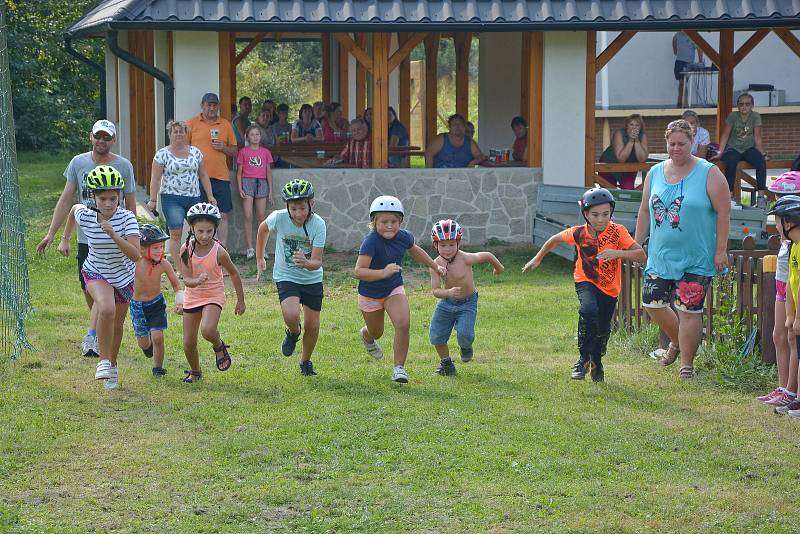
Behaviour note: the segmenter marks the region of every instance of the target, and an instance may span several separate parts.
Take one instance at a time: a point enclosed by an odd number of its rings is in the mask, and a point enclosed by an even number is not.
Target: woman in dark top
[[[389,106],[389,126],[388,130],[389,142],[389,146],[400,146],[402,147],[409,146],[409,138],[408,133],[405,127],[398,119],[395,110]],[[405,167],[406,157],[398,155],[390,156],[389,155],[389,162],[390,167]]]
[[[632,114],[625,118],[625,127],[615,132],[612,138],[612,143],[601,155],[599,161],[603,163],[634,163],[647,161],[649,152],[643,117],[638,114]],[[598,173],[605,179],[622,189],[634,189],[637,172],[617,172],[613,173]]]

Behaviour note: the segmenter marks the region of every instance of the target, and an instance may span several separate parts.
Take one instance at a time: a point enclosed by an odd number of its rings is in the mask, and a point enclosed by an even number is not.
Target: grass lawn
[[[65,158],[22,156],[20,166],[33,301],[36,312],[27,329],[36,350],[0,367],[0,532],[144,531],[149,532],[398,531],[435,532],[556,531],[795,531],[800,515],[792,488],[798,486],[796,421],[777,417],[752,399],[756,391],[722,389],[703,376],[689,382],[678,381],[677,368],[661,369],[629,338],[614,337],[606,365],[606,384],[569,381],[569,369],[575,358],[576,303],[569,264],[552,256],[536,274],[523,276],[518,272],[533,251],[513,248],[500,255],[507,273],[493,278],[487,265],[479,269],[480,308],[474,362],[460,364],[455,379],[432,375],[438,361],[426,338],[434,301],[421,268],[406,268],[412,312],[412,333],[407,386],[390,383],[390,327],[382,343],[388,358],[376,363],[365,354],[356,334],[362,322],[356,307],[355,281],[348,276],[356,256],[340,253],[329,257],[320,341],[314,359],[319,377],[300,377],[297,358],[280,356],[283,327],[274,285],[254,283],[254,267],[245,265],[247,313],[237,319],[228,306],[220,328],[235,360],[229,373],[216,372],[209,345],[200,345],[205,379],[193,387],[179,383],[184,367],[180,321],[173,314],[167,336],[167,377],[156,382],[127,325],[120,357],[120,390],[108,393],[93,377],[94,363],[78,354],[88,315],[76,279],[74,258],[61,258],[52,248],[43,259],[33,255],[62,187]]]

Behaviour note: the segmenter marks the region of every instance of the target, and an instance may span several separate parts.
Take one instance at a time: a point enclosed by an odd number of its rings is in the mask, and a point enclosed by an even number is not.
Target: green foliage
[[[99,74],[65,52],[62,35],[69,25],[76,21],[90,8],[96,4],[96,0],[75,0],[71,2],[4,0],[6,10],[13,100],[17,147],[21,149],[62,149],[74,152],[86,146],[88,133],[98,112],[99,90]],[[74,42],[75,48],[98,63],[103,64],[103,43],[92,39]]]

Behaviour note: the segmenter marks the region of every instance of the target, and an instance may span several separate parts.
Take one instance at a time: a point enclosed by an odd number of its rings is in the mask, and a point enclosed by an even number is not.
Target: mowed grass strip
[[[280,356],[283,325],[273,284],[255,284],[253,265],[240,264],[246,280],[247,313],[235,318],[230,307],[224,312],[220,330],[234,357],[233,369],[223,374],[215,370],[210,346],[200,343],[205,379],[194,387],[179,383],[184,367],[180,318],[171,313],[167,341],[166,378],[156,382],[127,325],[120,358],[120,391],[108,393],[93,378],[94,362],[79,356],[79,343],[86,329],[87,312],[77,284],[74,258],[61,258],[53,248],[42,259],[34,254],[63,185],[65,158],[22,155],[20,168],[34,314],[27,327],[35,350],[0,368],[0,532],[145,531],[149,532],[394,531],[439,532],[541,531],[792,531],[800,518],[791,489],[797,485],[796,421],[777,417],[751,399],[756,392],[722,390],[705,381],[679,382],[676,368],[663,369],[616,339],[606,360],[606,384],[569,381],[569,369],[575,358],[576,300],[568,262],[552,257],[533,275],[518,272],[533,251],[526,248],[498,248],[507,272],[495,278],[487,265],[475,269],[480,296],[475,361],[462,365],[454,341],[450,344],[459,374],[453,378],[434,376],[438,358],[426,338],[434,303],[423,268],[406,266],[412,315],[408,386],[390,383],[392,327],[381,340],[387,358],[375,362],[364,352],[357,335],[362,320],[356,306],[355,281],[349,277],[355,254],[329,253],[320,339],[314,358],[319,377],[300,377],[297,358]]]

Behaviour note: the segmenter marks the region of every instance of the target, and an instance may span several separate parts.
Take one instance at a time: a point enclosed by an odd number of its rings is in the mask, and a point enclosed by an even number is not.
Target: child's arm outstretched
[[[647,258],[645,252],[639,243],[635,242],[626,250],[612,249],[606,249],[597,254],[597,258],[601,260],[611,260],[618,259],[629,260],[641,263],[646,262]]]
[[[237,269],[226,250],[221,247],[219,247],[217,259],[218,263],[229,275],[237,296],[237,301],[234,312],[237,315],[242,315],[245,311],[245,303],[243,287],[240,275]]]
[[[181,288],[180,282],[171,264],[165,258],[161,263],[163,266],[164,273],[166,274],[175,294],[175,312],[180,315],[183,313],[184,292]]]
[[[78,208],[82,206],[82,204],[77,204],[72,206],[67,217],[64,231],[58,246],[58,252],[63,256],[69,256],[70,250],[70,241],[72,232],[76,224],[75,217],[75,213]]]
[[[560,244],[564,242],[561,232],[557,233],[549,238],[533,258],[522,267],[522,272],[525,272],[529,270],[533,270],[539,267],[544,257],[553,249]]]
[[[430,269],[438,272],[441,276],[445,276],[447,272],[447,268],[438,264],[427,254],[427,252],[418,245],[414,244],[409,250],[409,255],[417,261],[424,264]]]
[[[490,252],[480,252],[476,253],[468,253],[472,260],[470,264],[475,264],[488,263],[492,265],[493,269],[493,273],[496,275],[501,273],[504,271],[504,267],[502,264],[494,254]]]
[[[269,235],[269,230],[266,219],[260,223],[260,224],[257,230],[256,245],[255,249],[257,273],[256,280],[259,281],[262,273],[266,270],[266,262],[264,254],[265,252],[265,248]]]

